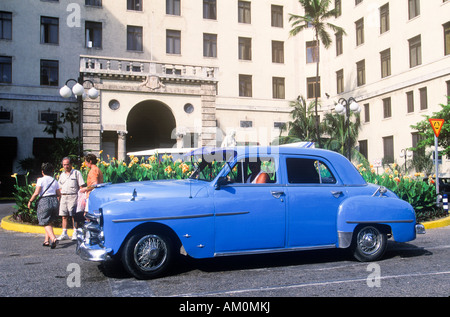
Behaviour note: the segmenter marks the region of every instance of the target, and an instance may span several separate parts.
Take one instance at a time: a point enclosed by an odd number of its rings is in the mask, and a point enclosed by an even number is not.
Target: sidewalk
[[[26,233],[30,233],[45,234],[45,230],[43,226],[32,225],[28,224],[23,224],[17,223],[11,220],[12,214],[15,210],[13,207],[16,204],[12,203],[0,203],[0,210],[1,228],[5,230],[21,232]],[[54,232],[57,237],[62,234],[62,228],[54,228]],[[67,229],[67,233],[70,237],[73,233],[73,229]]]
[[[10,219],[14,210],[14,203],[0,203],[0,210],[1,228],[6,230],[13,231],[28,233],[32,233],[45,234],[44,227],[40,226],[35,226],[27,224],[22,224],[14,222]],[[434,221],[426,222],[422,223],[425,227],[425,229],[433,229],[448,226],[450,226],[450,216]],[[63,229],[59,228],[54,228],[54,232],[56,236],[61,235]],[[71,236],[73,232],[73,229],[68,229],[68,235]]]

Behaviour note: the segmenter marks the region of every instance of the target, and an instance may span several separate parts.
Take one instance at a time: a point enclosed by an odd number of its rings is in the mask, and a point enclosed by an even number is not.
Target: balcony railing
[[[117,58],[90,56],[80,56],[80,72],[83,73],[107,76],[125,76],[144,77],[154,75],[163,78],[185,80],[208,81],[217,81],[218,68],[214,67],[200,66],[181,64],[176,64],[139,60]]]

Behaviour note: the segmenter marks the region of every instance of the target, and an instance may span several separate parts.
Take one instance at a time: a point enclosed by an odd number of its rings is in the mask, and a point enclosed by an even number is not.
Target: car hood
[[[200,197],[204,197],[208,196],[208,192],[207,188],[209,184],[202,181],[194,180],[161,180],[157,181],[152,181],[134,182],[118,184],[109,184],[95,189],[90,193],[89,202],[90,209],[93,207],[99,207],[109,202],[120,200],[144,200],[158,198],[177,198]]]

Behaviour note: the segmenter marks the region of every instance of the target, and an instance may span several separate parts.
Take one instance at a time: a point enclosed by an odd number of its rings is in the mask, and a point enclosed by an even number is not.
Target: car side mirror
[[[220,176],[215,185],[215,189],[218,190],[219,190],[221,186],[229,184],[228,183],[228,181],[226,176]]]

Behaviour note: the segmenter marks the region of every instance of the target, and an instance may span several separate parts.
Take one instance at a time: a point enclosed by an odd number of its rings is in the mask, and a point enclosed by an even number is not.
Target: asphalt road
[[[139,281],[129,276],[120,265],[112,263],[102,264],[83,261],[75,253],[75,242],[63,241],[53,250],[42,246],[43,235],[13,232],[0,229],[0,297],[30,296],[49,297],[95,296],[118,297],[202,297],[204,302],[209,301],[204,297],[241,298],[255,297],[259,304],[235,307],[242,309],[263,309],[268,307],[263,302],[269,297],[406,297],[414,296],[432,297],[450,297],[450,227],[429,230],[412,242],[403,244],[391,242],[383,260],[375,263],[360,263],[352,259],[344,249],[310,251],[269,255],[246,256],[199,260],[187,259],[181,262],[169,276],[149,281]],[[0,204],[0,219],[9,214],[12,204]],[[173,309],[189,308],[177,303]],[[214,309],[224,309],[224,301]],[[199,310],[208,306],[191,307]]]

